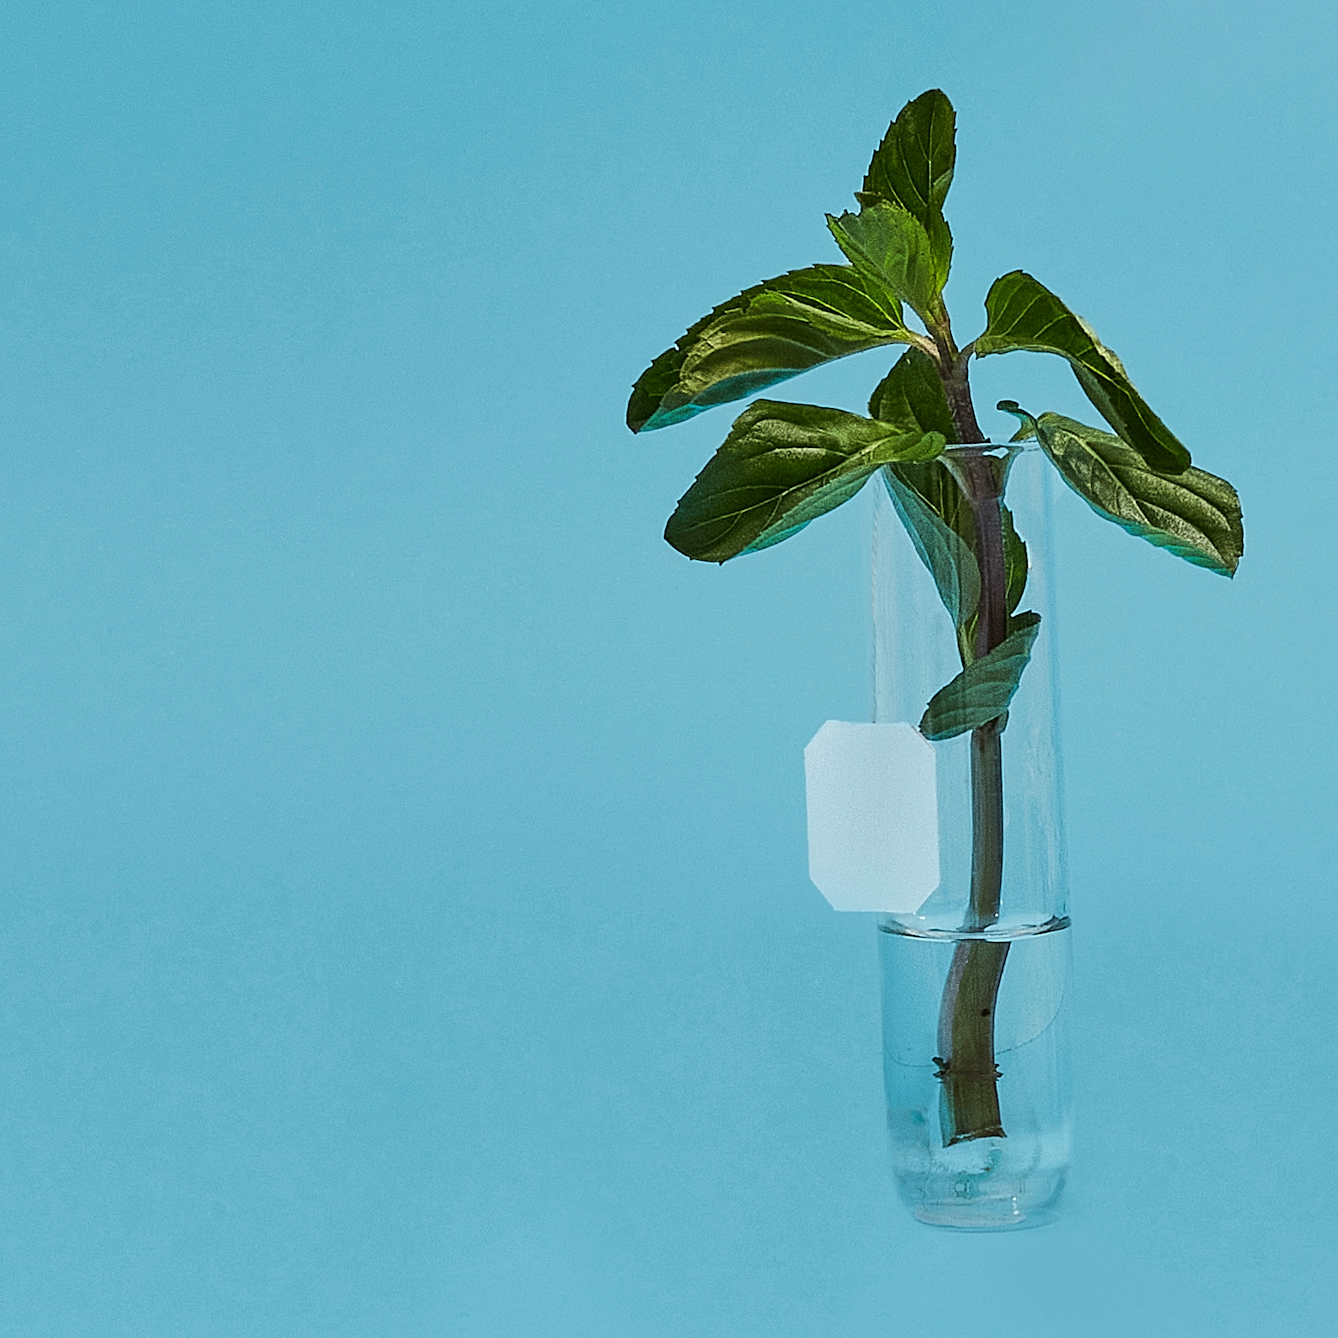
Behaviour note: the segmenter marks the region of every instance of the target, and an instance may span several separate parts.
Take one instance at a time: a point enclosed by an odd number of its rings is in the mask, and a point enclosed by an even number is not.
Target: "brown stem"
[[[969,387],[968,372],[969,353],[963,354],[949,353],[950,345],[940,350],[940,367],[947,366],[946,375],[941,374],[947,399],[960,440],[965,445],[985,443],[986,439],[978,424]]]
[[[940,1123],[944,1146],[975,1139],[1006,1136],[1002,1126],[997,1085],[1001,1075],[994,1054],[994,1018],[998,990],[1009,944],[978,939],[956,945],[944,992],[938,1024],[938,1043],[943,1056],[935,1057],[941,1082]]]
[[[938,1028],[941,1125],[945,1145],[980,1138],[1006,1136],[1001,1121],[997,1086],[1000,1075],[995,1059],[995,1016],[997,996],[1009,944],[973,939],[957,943],[941,1003]],[[974,649],[978,659],[1006,639],[1008,618],[999,477],[993,459],[969,445],[985,442],[974,415],[967,376],[968,354],[954,357],[944,385],[959,437],[969,448],[953,451],[960,482],[972,508],[981,586]],[[999,919],[1003,862],[1003,781],[1000,718],[974,729],[971,738],[971,778],[973,835],[970,897],[963,931],[979,934]]]

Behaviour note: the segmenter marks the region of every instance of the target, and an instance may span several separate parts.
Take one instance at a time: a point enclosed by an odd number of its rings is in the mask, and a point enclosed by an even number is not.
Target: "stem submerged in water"
[[[997,1083],[1001,1075],[994,1055],[994,1023],[995,1005],[1009,944],[977,939],[957,944],[941,1004],[938,1040],[944,1056],[936,1058],[941,1083],[940,1122],[945,1146],[974,1139],[1006,1136],[1001,1121]]]
[[[1000,1075],[994,1049],[996,1001],[1009,944],[976,939],[957,943],[941,1003],[938,1031],[939,1075],[942,1081],[941,1124],[945,1145],[985,1137],[1003,1137],[997,1086]],[[999,917],[1003,844],[1002,761],[999,722],[995,720],[971,733],[971,779],[973,810],[973,852],[971,896],[963,929],[980,933]]]

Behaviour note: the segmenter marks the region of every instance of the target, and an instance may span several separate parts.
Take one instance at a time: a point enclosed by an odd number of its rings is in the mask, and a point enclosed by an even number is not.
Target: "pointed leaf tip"
[[[862,193],[875,195],[903,206],[927,224],[932,213],[941,213],[955,170],[955,112],[949,98],[940,89],[930,89],[905,104],[889,127],[866,172]]]

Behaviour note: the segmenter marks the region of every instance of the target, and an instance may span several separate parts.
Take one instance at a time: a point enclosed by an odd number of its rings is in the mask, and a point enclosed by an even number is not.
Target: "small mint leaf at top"
[[[940,289],[946,281],[951,261],[952,241],[942,210],[953,176],[955,161],[955,111],[943,91],[932,88],[906,104],[891,125],[872,158],[857,200],[864,206],[880,199],[901,206],[919,220],[931,240]]]
[[[874,194],[900,205],[924,220],[931,211],[942,210],[953,177],[955,162],[955,111],[944,92],[933,88],[907,103],[890,126],[870,163],[863,185],[863,193]]]
[[[918,728],[925,738],[936,741],[954,737],[986,724],[1005,714],[1018,688],[1022,674],[1030,658],[1040,623],[1040,616],[1029,611],[1010,619],[1010,633],[1003,642],[968,666],[931,699]]]
[[[1115,436],[1054,413],[1044,413],[1036,421],[1039,442],[1066,482],[1099,514],[1133,534],[1192,563],[1231,578],[1244,552],[1243,524],[1238,494],[1228,482],[1194,466],[1173,476],[1150,470],[1139,453]]]
[[[1101,343],[1089,326],[1049,290],[1024,271],[1015,271],[996,280],[986,297],[988,328],[973,344],[977,356],[1023,350],[1053,353],[1067,358],[1083,391],[1119,436],[1142,456],[1148,467],[1162,473],[1179,473],[1191,466],[1190,454],[1138,394],[1119,359]]]
[[[779,541],[853,496],[878,467],[895,461],[931,459],[941,453],[944,444],[941,435],[899,431],[893,426],[832,408],[758,400],[738,417],[725,441],[680,501],[665,530],[666,541],[692,559],[721,562]]]
[[[924,227],[914,215],[898,205],[880,201],[862,208],[858,214],[844,213],[839,217],[828,216],[828,225],[835,239],[854,267],[868,282],[887,287],[929,324],[941,308],[940,294],[945,276],[939,276],[931,243]]]
[[[815,366],[881,345],[910,342],[899,300],[885,286],[865,279],[851,266],[824,264],[789,272],[748,289],[713,309],[652,363],[635,384],[627,408],[627,423],[634,432],[653,430],[679,422],[712,407],[751,396]]]

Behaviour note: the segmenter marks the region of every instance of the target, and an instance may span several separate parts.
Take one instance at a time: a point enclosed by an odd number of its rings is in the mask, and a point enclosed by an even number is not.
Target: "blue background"
[[[464,4],[51,2],[6,8],[0,37],[0,1333],[104,1336],[725,1335],[1321,1333],[1330,1320],[1335,1241],[1334,593],[1335,13],[1321,3],[1010,3]],[[728,409],[640,440],[621,425],[631,379],[707,307],[762,277],[836,255],[821,215],[848,206],[874,145],[903,101],[940,84],[960,111],[952,310],[968,337],[991,279],[1024,265],[1091,319],[1199,461],[1240,487],[1250,547],[1234,584],[1138,544],[1061,497],[1063,693],[1077,960],[1078,1162],[1063,1222],[1014,1237],[957,1237],[916,1226],[894,1200],[883,1141],[874,924],[831,912],[805,879],[801,747],[825,718],[868,718],[867,505],[861,500],[778,549],[723,569],[687,563],[660,541],[662,521],[729,424]],[[1020,356],[981,365],[975,398],[1089,414],[1063,366]],[[889,358],[876,352],[792,382],[783,395],[858,408]]]

